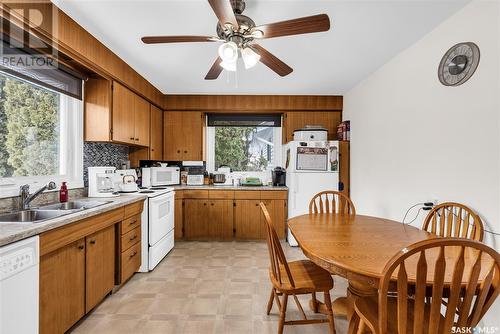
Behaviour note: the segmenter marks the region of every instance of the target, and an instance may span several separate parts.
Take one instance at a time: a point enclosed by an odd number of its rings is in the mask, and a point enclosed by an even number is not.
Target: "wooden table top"
[[[351,280],[356,280],[376,287],[386,264],[395,254],[404,248],[416,242],[437,237],[435,235],[411,226],[387,219],[360,215],[352,216],[333,214],[314,214],[294,217],[288,220],[288,225],[291,231],[305,255],[318,265],[336,274]],[[467,267],[472,265],[472,254],[465,254],[465,273],[469,272]],[[457,257],[458,249],[445,255],[446,261]],[[408,272],[408,277],[411,282],[415,274],[409,265]],[[437,258],[437,253],[428,255],[429,263],[433,262],[433,257]],[[428,281],[432,281],[433,272],[428,272]],[[446,283],[448,276],[451,280],[451,273],[446,273],[445,278]]]

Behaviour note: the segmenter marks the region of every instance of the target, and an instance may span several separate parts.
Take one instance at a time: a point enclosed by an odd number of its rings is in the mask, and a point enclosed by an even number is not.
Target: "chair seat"
[[[356,312],[359,316],[372,331],[374,333],[378,333],[378,301],[376,297],[371,298],[357,298],[354,307]],[[397,318],[397,297],[388,297],[387,311],[388,317],[387,334],[393,333],[398,334],[397,325],[398,327]],[[409,317],[407,320],[407,329],[406,333],[409,334],[413,333],[413,324],[414,320],[413,317],[414,311],[413,313],[414,304],[410,298],[408,301],[408,311]],[[424,330],[423,333],[427,333],[430,310],[430,305],[425,303],[424,314],[424,322],[423,326]]]
[[[288,262],[289,269],[294,282],[294,288],[289,281],[284,266],[280,266],[280,269],[282,282],[281,285],[278,281],[274,280],[271,271],[270,274],[271,280],[275,288],[282,292],[292,291],[296,294],[301,293],[309,293],[317,291],[330,291],[333,287],[333,280],[329,272],[308,260],[300,260],[298,261]]]

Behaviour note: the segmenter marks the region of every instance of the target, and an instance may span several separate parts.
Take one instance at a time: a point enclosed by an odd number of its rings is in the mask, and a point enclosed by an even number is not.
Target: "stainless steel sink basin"
[[[21,222],[38,222],[57,217],[72,213],[59,210],[24,210],[22,211],[14,212],[0,215],[0,222],[14,222],[12,223]]]
[[[68,201],[70,202],[51,204],[53,205],[48,205],[40,207],[39,210],[81,210],[93,208],[102,205],[109,203],[110,202],[104,201]]]

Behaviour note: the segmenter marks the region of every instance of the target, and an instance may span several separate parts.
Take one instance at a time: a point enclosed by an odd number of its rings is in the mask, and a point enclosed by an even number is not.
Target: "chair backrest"
[[[264,215],[266,223],[267,233],[267,240],[270,259],[270,263],[271,271],[273,278],[274,282],[281,285],[283,283],[283,279],[282,275],[281,268],[285,268],[285,274],[287,277],[288,281],[293,288],[295,286],[294,281],[289,268],[287,261],[271,219],[268,211],[265,204],[262,202],[260,202],[260,206]]]
[[[397,299],[397,314],[391,315],[397,318],[397,333],[452,333],[452,326],[467,327],[475,327],[499,294],[500,254],[493,249],[480,242],[461,238],[435,238],[418,242],[398,252],[385,266],[379,288],[379,310],[378,333],[387,333],[388,301],[388,291],[394,289],[390,282],[396,280],[397,297],[389,297]],[[409,328],[409,318],[413,318],[413,329]],[[443,298],[447,299],[447,305],[442,305]],[[408,277],[416,278],[409,283]]]
[[[324,213],[334,213],[354,215],[356,214],[355,208],[352,202],[349,197],[340,192],[336,191],[325,191],[315,194],[309,204],[309,214]]]
[[[422,228],[427,231],[443,237],[456,237],[482,241],[484,236],[484,231],[483,224],[479,216],[472,210],[463,204],[451,202],[447,202],[435,206],[429,213],[425,219]]]

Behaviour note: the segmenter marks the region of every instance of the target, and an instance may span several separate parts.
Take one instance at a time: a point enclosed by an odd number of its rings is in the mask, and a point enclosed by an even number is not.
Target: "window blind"
[[[281,127],[281,114],[208,114],[208,126],[215,127]]]

